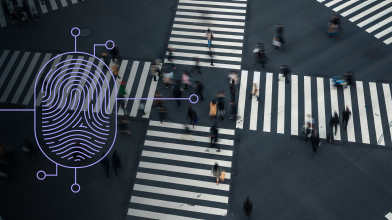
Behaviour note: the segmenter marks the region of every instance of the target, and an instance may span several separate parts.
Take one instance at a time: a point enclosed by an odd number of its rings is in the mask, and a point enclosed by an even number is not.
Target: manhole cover
[[[80,35],[78,36],[82,37],[85,37],[91,34],[91,30],[87,29],[81,29],[80,31]]]
[[[370,49],[365,51],[365,57],[371,60],[381,60],[384,56],[384,55],[381,51],[374,49]]]

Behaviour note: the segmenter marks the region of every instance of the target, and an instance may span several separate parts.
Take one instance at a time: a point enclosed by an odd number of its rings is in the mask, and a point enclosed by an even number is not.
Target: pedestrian
[[[115,172],[116,176],[118,176],[118,174],[117,169],[120,168],[121,168],[121,160],[119,154],[118,155],[117,150],[114,150],[112,157],[112,162]]]
[[[236,89],[235,85],[235,81],[236,80],[232,79],[229,89],[230,89],[231,99],[231,101],[234,101],[235,99]]]
[[[279,47],[281,47],[285,50],[287,49],[284,46],[285,40],[284,42],[283,29],[283,25],[279,24],[277,25],[276,25],[274,38],[273,39],[273,45],[277,46],[275,48],[275,49],[279,49]]]
[[[269,57],[268,59],[267,54],[265,50],[260,50],[258,54],[258,58],[259,62],[262,66],[262,68],[265,68],[265,64],[269,62]]]
[[[30,5],[30,11],[33,17],[34,17],[38,20],[36,21],[40,21],[40,17],[38,16],[38,12],[37,11],[33,5]]]
[[[124,118],[126,117],[121,117],[119,121],[120,123],[119,122],[120,126],[120,133],[126,133],[130,136],[132,135],[130,131],[128,129],[128,124],[131,123]]]
[[[211,48],[211,44],[213,39],[214,39],[213,33],[210,29],[209,27],[208,30],[206,32],[206,37],[208,41],[208,47]]]
[[[193,73],[193,70],[196,69],[198,70],[199,74],[201,74],[201,69],[199,65],[199,63],[200,59],[198,57],[194,57],[195,65],[192,67],[190,72]]]
[[[168,61],[169,61],[173,68],[174,69],[176,69],[175,65],[174,67],[175,56],[173,56],[173,52],[174,50],[168,43],[167,48],[167,52],[169,53],[168,57]],[[167,68],[167,67],[168,66],[164,67]]]
[[[180,88],[178,84],[174,86],[173,93],[173,97],[177,99],[176,100],[179,107],[180,105],[180,99],[182,95],[181,89]]]
[[[314,126],[314,119],[311,114],[308,114],[305,123],[304,127],[305,131],[305,137],[306,137],[305,141],[308,141],[308,137],[312,134],[312,130]]]
[[[173,77],[173,72],[169,72],[165,71],[163,73],[163,83],[165,83],[166,87],[164,88],[169,88],[169,84],[170,86],[173,82],[172,83]]]
[[[184,85],[185,86],[184,89],[187,89],[187,86],[190,85],[191,85],[191,78],[189,74],[189,72],[185,71],[183,71],[182,80],[182,82]]]
[[[195,111],[193,110],[191,106],[189,106],[188,109],[187,115],[187,119],[191,120],[190,121],[190,125],[191,124],[193,125],[193,129],[194,127],[195,121],[197,124],[197,115]]]
[[[212,174],[214,178],[216,178],[217,185],[219,184],[219,180],[221,173],[221,169],[218,164],[218,163],[215,162],[215,164],[212,169]]]
[[[109,66],[110,66],[109,60],[107,54],[108,53],[102,53],[101,56],[102,54],[103,63],[105,64],[103,69],[105,69],[109,70]]]
[[[105,153],[102,153],[101,160],[102,161],[100,161],[106,172],[106,175],[109,179],[109,173],[110,163],[108,158],[106,156],[105,158]]]
[[[166,108],[162,106],[163,107],[159,108],[159,113],[158,111],[159,117],[159,119],[162,124],[164,122],[162,121],[166,121],[170,122],[170,120],[168,116],[168,112]]]
[[[203,101],[204,99],[202,93],[204,89],[204,88],[203,84],[199,81],[196,81],[195,83],[195,87],[194,85],[195,89],[196,95],[200,97],[200,100]]]
[[[336,36],[337,39],[338,37],[339,29],[339,25],[335,24],[330,21],[327,26],[327,37],[330,38],[332,36]]]
[[[216,117],[217,113],[217,105],[216,100],[212,100],[211,104],[210,102],[210,106],[209,115],[212,120],[212,117]]]
[[[225,105],[223,100],[220,100],[218,103],[217,108],[218,106],[218,117],[222,119],[223,120],[224,120],[225,110]]]
[[[331,118],[329,123],[330,127],[330,134],[331,132],[330,138],[330,142],[332,141],[333,137],[334,136],[336,136],[338,126],[337,128],[337,126],[340,122],[337,112],[335,111],[333,116]],[[333,127],[335,128],[335,132],[334,133],[333,131]],[[333,135],[332,135],[333,133],[335,134]]]
[[[258,92],[258,87],[256,83],[253,83],[253,87],[252,92],[250,95],[249,99],[252,99],[253,95],[254,96],[258,99],[255,101],[259,101],[260,99],[258,95],[257,96]]]
[[[351,71],[350,71],[346,73],[346,75],[345,79],[347,83],[348,84],[343,87],[346,88],[350,86],[352,86],[354,89],[356,85],[355,86],[355,81],[353,76],[353,72]]]
[[[113,49],[110,50],[110,52],[112,56],[112,60],[114,63],[116,58],[122,60],[120,56],[119,55],[118,46],[116,43],[113,48]]]
[[[214,54],[213,56],[211,48],[209,48],[209,52],[208,53],[210,58],[211,64],[209,65],[214,66],[215,66],[213,63],[213,58]]]
[[[320,142],[319,136],[317,132],[317,129],[314,129],[313,135],[311,137],[311,141],[313,152],[313,156],[312,156],[313,158],[317,150],[318,146],[322,145],[321,144],[321,140]]]
[[[238,84],[239,81],[237,73],[234,71],[232,71],[228,76],[229,82],[231,85],[233,78],[236,85],[237,84]]]
[[[11,13],[11,19],[13,20],[13,24],[14,22],[19,24],[21,26],[23,25],[21,24],[22,20],[20,14],[16,11],[12,10]]]
[[[183,124],[184,128],[184,132],[181,136],[180,140],[184,140],[185,138],[186,137],[190,137],[188,138],[192,141],[196,141],[193,139],[193,135],[192,137],[191,132],[187,125]]]
[[[331,23],[335,25],[338,25],[338,29],[339,31],[343,31],[341,26],[340,19],[339,15],[337,14],[335,14],[330,22]]]
[[[286,81],[286,83],[289,83],[289,76],[288,76],[291,72],[290,68],[286,65],[283,65],[280,67],[281,71],[282,75],[283,73],[283,77],[285,77]],[[279,79],[280,81],[280,78]]]
[[[237,108],[235,102],[231,101],[233,102],[230,102],[230,109],[231,115],[230,119],[233,120],[235,120],[237,117]]]
[[[217,124],[219,123],[215,122],[210,129],[209,133],[210,134],[206,136],[211,138],[210,145],[211,148],[214,148],[216,144],[218,147],[217,153],[218,152],[220,152],[220,147],[215,143],[219,140],[217,139],[218,135],[218,131]],[[209,151],[209,149],[205,150],[208,151]]]
[[[157,68],[156,64],[154,64],[150,66],[150,74],[152,78],[153,76],[153,80],[156,81],[157,81],[156,77],[157,73]]]
[[[25,139],[24,142],[24,146],[22,147],[23,151],[27,153],[27,155],[28,153],[31,159],[34,159],[34,155],[36,151],[35,147],[32,141],[28,139]]]
[[[162,60],[158,58],[159,59],[155,59],[156,71],[161,78],[162,75],[162,70],[161,72],[162,66]]]
[[[119,70],[119,65],[117,65],[117,62],[113,62],[113,63],[110,68],[111,68],[111,70],[115,79],[117,79],[115,78],[122,79],[118,76]]]
[[[6,0],[2,0],[1,3],[2,3],[2,7],[5,12],[8,16],[9,18],[11,16],[8,5],[7,4]]]
[[[146,102],[144,101],[146,100],[140,100],[138,111],[138,113],[142,113],[140,114],[145,115],[145,110],[144,112]]]
[[[349,118],[351,114],[351,111],[350,111],[348,106],[347,105],[345,110],[343,110],[342,117],[342,125],[344,126],[344,130],[346,130]]]
[[[123,110],[124,114],[124,115],[128,115],[128,112],[126,108],[126,104],[125,100],[121,99],[119,99],[118,103],[119,101],[119,107]],[[120,95],[117,97],[122,98],[124,97]]]
[[[243,208],[245,213],[248,218],[249,220],[251,215],[252,209],[252,204],[249,199],[249,197],[247,197],[244,203]]]
[[[163,106],[163,101],[161,100],[162,96],[161,92],[158,89],[155,93],[153,102],[153,106],[158,108],[162,108]]]
[[[27,15],[29,17],[30,17],[29,21],[30,23],[33,17],[32,12],[31,14],[30,8],[27,2],[28,1],[22,0],[22,4],[23,10]]]

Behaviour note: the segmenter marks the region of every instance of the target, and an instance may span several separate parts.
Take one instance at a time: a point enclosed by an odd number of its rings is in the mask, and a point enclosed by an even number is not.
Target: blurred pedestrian
[[[116,43],[113,48],[113,49],[110,50],[110,52],[112,56],[112,60],[114,63],[116,58],[118,61],[118,59],[122,60],[120,56],[119,55],[118,46]]]
[[[335,24],[330,21],[327,26],[327,37],[330,38],[332,36],[336,36],[334,37],[338,38],[339,30],[339,25]]]
[[[22,22],[21,16],[17,11],[13,10],[11,12],[11,21],[12,19],[13,23],[17,23],[21,26],[22,26],[21,22]]]
[[[209,115],[212,120],[212,117],[216,117],[217,113],[217,105],[216,100],[212,100],[211,104],[210,102],[210,106]]]
[[[197,124],[196,120],[197,122],[197,115],[195,111],[193,110],[191,106],[189,106],[188,109],[187,115],[187,119],[191,120],[190,121],[190,125],[191,124],[193,125],[193,129],[194,127],[195,121]]]
[[[169,53],[168,58],[168,60],[172,66],[173,69],[177,69],[176,68],[174,64],[175,59],[176,59],[174,55],[173,57],[173,52],[174,50],[168,43],[167,48],[167,52]],[[167,68],[167,67],[168,66],[164,67]]]
[[[231,101],[234,101],[235,99],[236,90],[235,81],[236,80],[232,79],[229,89],[230,89],[231,99]]]
[[[283,25],[279,24],[277,25],[276,25],[274,38],[273,39],[273,45],[277,46],[275,48],[275,49],[279,49],[279,47],[281,47],[285,50],[287,49],[284,46],[285,40],[284,42],[283,29]]]
[[[191,85],[191,78],[189,74],[189,72],[185,71],[183,71],[182,80],[182,82],[184,85],[185,86],[184,89],[187,89],[187,86],[190,85]]]
[[[320,142],[319,136],[317,132],[317,129],[314,129],[313,135],[311,136],[311,140],[313,152],[313,156],[314,156],[317,150],[318,146],[322,145],[321,144],[321,140]]]
[[[150,66],[150,76],[154,78],[152,79],[155,81],[157,81],[156,77],[157,73],[157,69],[156,64],[154,64]]]
[[[308,141],[308,137],[311,136],[313,128],[314,128],[314,119],[310,113],[309,115],[308,113],[307,118],[304,125],[305,133],[305,137],[306,137],[305,141]]]
[[[1,2],[3,10],[5,11],[6,15],[8,15],[8,17],[12,16],[10,14],[9,8],[7,4],[6,0],[2,0]]]
[[[220,147],[215,143],[219,140],[217,139],[218,137],[218,130],[217,126],[218,124],[219,123],[215,122],[210,129],[209,133],[210,134],[206,136],[211,138],[210,145],[211,148],[214,148],[216,144],[218,146],[218,150],[215,151],[220,152]],[[209,151],[209,149],[208,149],[205,151]]]
[[[192,67],[190,72],[193,73],[193,70],[196,69],[198,70],[199,74],[201,74],[201,69],[199,65],[199,63],[200,59],[198,57],[194,57],[195,65]]]
[[[124,118],[126,117],[120,117],[119,119],[120,129],[120,133],[126,133],[130,136],[132,135],[130,131],[128,129],[128,124],[130,123],[129,121]]]
[[[269,62],[269,57],[268,59],[267,54],[265,50],[260,50],[258,54],[258,58],[259,62],[262,66],[262,68],[265,68],[265,64]]]
[[[126,101],[122,99],[119,99],[118,104],[119,102],[119,107],[123,110],[124,114],[124,115],[128,115],[128,112],[126,108]],[[119,98],[123,98],[123,96],[119,96]]]
[[[161,92],[158,89],[155,93],[153,102],[153,106],[158,108],[162,108],[163,106],[163,101],[161,100],[162,96]]]
[[[225,104],[223,100],[219,100],[218,104],[217,108],[218,106],[218,117],[223,120],[224,120],[225,110]]]
[[[259,101],[260,99],[258,95],[257,96],[258,92],[258,87],[256,83],[253,83],[253,87],[252,92],[250,95],[249,99],[252,99],[253,95],[254,96],[258,99],[255,101]]]
[[[238,85],[238,76],[236,72],[234,71],[232,71],[228,76],[229,82],[231,85],[233,78],[236,85],[237,83]]]
[[[118,66],[117,62],[113,62],[113,63],[110,68],[111,68],[111,70],[115,79],[117,78],[122,79],[118,76],[119,72],[119,64]]]
[[[103,63],[105,64],[103,69],[108,69],[109,70],[110,63],[108,58],[107,53],[102,53],[101,56],[102,54]]]
[[[158,111],[159,117],[159,119],[162,124],[164,120],[165,121],[170,122],[169,115],[168,117],[168,112],[166,108],[162,106],[163,107],[159,108],[159,113]]]
[[[209,54],[211,64],[209,65],[214,66],[213,61],[213,56],[214,56],[210,47],[209,49],[208,56]]]
[[[159,59],[155,59],[156,71],[159,77],[160,76],[161,78],[162,74],[162,70],[161,72],[162,66],[162,60],[158,58]]]
[[[169,84],[170,86],[173,82],[172,83],[173,79],[173,72],[169,72],[165,71],[163,73],[163,83],[165,83],[166,87],[164,88],[169,88]]]
[[[180,99],[182,95],[181,89],[180,88],[178,84],[177,83],[174,87],[173,92],[173,97],[176,98],[177,104],[179,107],[180,105]]]
[[[146,100],[140,100],[139,106],[138,109],[138,113],[142,113],[140,114],[145,115],[145,110],[144,112],[146,102],[144,101]]]
[[[32,141],[28,139],[25,139],[24,142],[24,146],[22,147],[23,151],[27,153],[30,157],[32,159],[34,159],[34,155],[36,151],[35,147]]]
[[[203,84],[199,81],[196,81],[195,83],[195,87],[194,85],[195,89],[196,95],[200,97],[200,100],[203,101],[204,99],[202,93],[204,89],[204,88]]]
[[[337,125],[341,123],[340,122],[337,112],[335,111],[333,116],[331,118],[329,124],[331,133],[330,131],[331,134],[335,133],[334,134],[334,135],[331,135],[330,138],[330,142],[332,141],[333,137],[334,136],[336,136],[337,130]],[[335,128],[335,132],[333,132],[333,127]]]
[[[118,176],[118,174],[117,169],[120,168],[121,168],[121,160],[119,154],[118,155],[117,150],[114,150],[112,157],[112,162],[115,172],[116,176]]]
[[[286,81],[286,83],[289,83],[289,76],[288,76],[291,72],[290,68],[286,65],[283,65],[280,67],[281,71],[282,75],[283,73],[283,77],[285,77]],[[280,81],[280,76],[279,79]]]
[[[344,126],[344,130],[346,130],[349,118],[350,118],[351,112],[352,111],[350,111],[348,106],[347,105],[345,110],[343,110],[342,117],[342,125]]]
[[[219,180],[221,173],[221,169],[218,164],[219,163],[215,163],[215,164],[212,169],[212,174],[214,178],[216,178],[217,185],[219,184]]]
[[[183,123],[184,128],[184,132],[181,136],[180,140],[189,139],[184,137],[190,137],[188,138],[192,141],[196,141],[193,139],[193,135],[192,137],[191,132],[188,126],[184,124]]]
[[[343,87],[346,88],[350,86],[352,86],[354,89],[356,85],[355,82],[353,75],[353,73],[354,72],[350,71],[346,73],[345,79],[347,83],[348,84]]]
[[[237,117],[237,107],[235,103],[236,102],[230,102],[230,109],[231,115],[230,119],[233,120],[235,120]]]
[[[245,213],[249,220],[251,215],[252,210],[252,206],[253,206],[250,200],[249,201],[249,197],[247,197],[244,203],[243,208]]]
[[[206,32],[206,37],[208,41],[208,47],[211,48],[211,44],[213,39],[214,39],[213,33],[210,29],[209,27],[208,30]]]
[[[106,172],[106,176],[109,177],[109,173],[110,163],[108,158],[106,156],[105,158],[105,153],[102,153],[101,159],[102,157],[101,161],[100,161]]]
[[[338,25],[338,29],[339,31],[343,31],[341,26],[340,19],[339,15],[337,14],[335,14],[330,22],[331,23],[335,25]]]
[[[38,16],[38,12],[37,11],[33,5],[31,5],[29,6],[30,10],[30,11],[33,17],[34,17],[38,20],[36,21],[40,21],[40,17]]]

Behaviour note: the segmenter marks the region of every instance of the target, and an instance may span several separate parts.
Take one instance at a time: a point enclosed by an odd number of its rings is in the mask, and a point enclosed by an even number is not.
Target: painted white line
[[[350,87],[346,87],[348,88],[344,89],[344,101],[345,105],[344,108],[345,110],[347,105],[348,106],[351,113],[350,118],[347,124],[347,133],[348,141],[353,142],[355,142],[355,135],[353,119],[353,112],[351,98],[351,94]]]
[[[98,113],[101,109],[103,104],[104,106],[105,104],[105,98],[107,95],[107,91],[111,81],[112,77],[112,73],[109,71],[107,71],[106,77],[107,81],[104,82],[101,89],[100,90],[100,95],[98,100],[96,101],[95,106],[95,112]],[[108,105],[110,102],[109,100],[109,102]]]
[[[3,27],[7,26],[6,20],[5,17],[4,10],[8,10],[8,8],[3,9],[2,6],[2,4],[0,4],[0,13],[1,11],[0,16],[0,26]]]
[[[369,132],[368,125],[366,110],[366,105],[364,96],[364,92],[363,85],[362,81],[356,81],[356,88],[358,101],[359,115],[360,118],[362,143],[370,144]]]
[[[307,76],[304,76],[304,115],[305,121],[308,117],[308,115],[312,115],[312,110],[311,93],[311,77]],[[313,115],[312,118],[314,118]]]
[[[202,30],[205,37],[205,33],[208,28],[207,26],[189,25],[173,23],[173,28],[189,29]],[[216,31],[227,32],[244,33],[244,29],[232,28],[228,28],[214,27],[210,27],[211,31],[216,32]],[[215,38],[215,33],[214,35],[214,40]]]
[[[28,57],[30,54],[30,52],[25,52],[22,58],[17,67],[17,68],[13,74],[11,80],[7,83],[8,85],[3,93],[2,98],[1,96],[0,102],[6,102],[7,98],[9,95],[12,89],[15,84],[16,81],[26,62]]]
[[[59,104],[62,102],[60,101],[66,101],[62,98],[64,97],[63,95],[59,101],[58,99],[58,103],[55,102],[57,92],[61,92],[60,93],[63,91],[58,91],[63,83],[64,78],[63,77],[68,71],[69,65],[66,65],[71,63],[71,61],[70,61],[73,57],[73,55],[68,55],[66,58],[67,61],[62,64],[64,66],[56,73],[59,74],[54,85],[58,85],[58,87],[54,87],[53,91],[52,92],[52,96],[50,96],[54,98],[48,100],[46,104],[50,104],[48,106],[50,107],[55,104]],[[65,72],[61,73],[63,71]],[[58,105],[57,108],[59,107]],[[67,70],[65,71],[63,70]]]
[[[130,98],[130,93],[132,90],[133,85],[134,81],[137,71],[139,65],[139,61],[134,61],[131,70],[130,75],[129,75],[125,90],[125,91],[129,93],[129,94],[124,97]],[[124,115],[124,112],[122,108],[119,108],[118,113],[118,115]],[[125,100],[125,107],[126,109],[129,100]]]
[[[238,22],[228,21],[210,20],[190,18],[186,18],[176,17],[174,21],[181,22],[187,22],[201,24],[199,23],[204,23],[211,24],[211,26],[216,25],[222,25],[239,26],[245,26],[245,22]]]
[[[334,0],[324,5],[327,7],[331,7],[330,6],[334,5],[339,2],[343,0]]]
[[[382,83],[383,88],[384,96],[386,108],[388,119],[388,125],[390,130],[391,136],[392,137],[392,103],[391,93],[389,84]]]
[[[91,68],[93,61],[94,63],[95,58],[94,57],[90,57],[87,64],[88,67],[83,67],[82,73],[89,75],[90,73]],[[80,84],[79,82],[80,87],[78,88],[84,88],[86,81],[86,77],[83,75],[81,75]],[[71,99],[71,103],[73,103],[77,100],[78,100],[82,101],[80,96],[79,98],[79,93],[75,93],[75,94],[72,100]],[[74,110],[75,109],[77,105],[72,105],[71,107],[70,105],[70,110]],[[82,93],[80,95],[83,95],[83,91]],[[88,68],[89,66],[90,68]]]
[[[184,38],[180,38],[172,37],[168,40],[171,42],[179,42],[194,43],[206,45],[207,44],[207,40],[206,39],[200,40],[202,39],[196,39]],[[220,41],[214,40],[213,43],[215,45],[220,45],[236,47],[242,47],[243,45],[243,43],[241,42],[234,42]],[[177,55],[177,52],[176,53]]]
[[[364,2],[359,5],[355,6],[357,7],[352,8],[349,10],[348,10],[341,14],[344,18],[345,17],[368,5],[376,1],[377,0],[368,0]]]
[[[384,43],[388,45],[389,44],[392,42],[392,37],[390,38],[386,39],[388,40],[383,41]]]
[[[127,215],[140,217],[150,219],[170,220],[201,220],[203,219],[199,219],[181,216],[154,212],[142,210],[133,209],[129,208],[128,211]]]
[[[213,208],[205,206],[193,205],[181,203],[173,202],[165,200],[161,200],[146,198],[134,196],[132,196],[131,199],[131,203],[135,203],[147,205],[151,206],[164,207],[162,208],[175,209],[185,211],[195,212],[207,214],[219,215],[223,215],[227,213],[226,209]]]
[[[297,135],[298,137],[298,76],[296,75],[291,75],[291,89],[292,87],[291,94],[291,135]]]
[[[238,20],[245,20],[246,16],[232,15],[213,14],[207,13],[209,14],[202,14],[197,12],[181,11],[177,11],[176,16],[179,15],[191,16],[196,17],[200,17],[217,18],[235,19]]]
[[[361,13],[355,16],[350,19],[348,19],[352,22],[357,21],[357,20],[362,18],[370,14],[392,2],[392,0],[386,0]]]
[[[285,109],[285,79],[283,74],[279,74],[279,80],[282,76],[284,80],[280,80],[278,84],[278,99],[277,126],[277,133],[284,134],[284,127]]]
[[[184,128],[183,124],[177,123],[169,123],[165,122],[161,123],[158,121],[156,121],[150,120],[149,126],[154,126],[168,128],[179,129],[183,130]],[[188,126],[189,130],[204,132],[205,132],[209,133],[210,129],[210,127],[204,126],[199,126],[195,125],[194,128],[192,126]],[[219,134],[232,135],[236,134],[235,133],[235,129],[227,129],[219,128],[218,126],[218,130]]]
[[[272,94],[273,75],[273,73],[268,73],[267,71],[266,78],[265,95],[264,112],[263,131],[266,132],[270,132],[271,126],[271,122]]]
[[[245,14],[246,12],[246,10],[233,9],[221,8],[202,7],[199,7],[184,5],[178,5],[178,9],[186,9],[194,11],[210,11],[223,12],[234,13]]]
[[[206,176],[210,177],[211,175],[211,170],[209,169],[205,170],[201,169],[197,169],[188,167],[184,167],[171,165],[163,164],[140,161],[139,167],[144,168],[159,170],[168,171],[172,172],[189,174],[193,175]],[[226,179],[230,179],[230,173],[226,173]]]
[[[214,67],[213,65],[212,67],[210,62],[199,62],[199,66],[209,67],[218,68],[235,69],[241,69],[241,65],[236,65],[228,64],[218,63],[214,61]],[[176,59],[174,62],[175,64],[188,65],[194,65],[194,61],[186,60],[180,60]],[[166,59],[165,59],[164,63],[169,63],[171,62]]]
[[[183,185],[205,188],[216,190],[229,191],[229,189],[230,185],[226,184],[222,184],[222,183],[218,185],[217,186],[216,181],[214,182],[213,177],[211,182],[208,182],[196,180],[181,178],[167,176],[151,174],[144,173],[138,172],[136,178],[139,179],[143,179],[163,182],[176,184]],[[211,168],[213,165],[212,163]],[[211,176],[212,178],[212,173]]]
[[[202,31],[196,32],[192,32],[180,31],[172,30],[171,35],[191,36],[194,37],[205,37],[205,32],[200,32]],[[219,34],[215,34],[214,32],[214,39],[222,39],[220,38],[230,39],[243,40],[243,36],[239,35],[235,35]],[[214,41],[215,43],[215,40]]]
[[[151,193],[180,197],[193,199],[200,200],[215,202],[224,203],[228,203],[228,197],[215,195],[196,192],[185,191],[181,190],[171,189],[159,187],[149,186],[145,185],[135,184],[133,190]],[[209,176],[211,176],[211,171],[209,171]],[[227,173],[226,173],[226,179],[227,177]]]
[[[324,2],[326,0],[316,0],[319,2]]]
[[[258,108],[259,102],[256,97],[252,97],[251,106],[250,125],[250,130],[257,130]],[[255,95],[258,97],[259,97],[259,93],[260,77],[260,72],[256,71],[254,73],[253,79],[253,83],[257,85],[257,91]],[[252,91],[254,87],[252,85]]]
[[[114,109],[114,105],[117,101],[117,96],[124,74],[125,71],[128,63],[128,60],[123,60],[121,63],[121,67],[120,65],[118,76],[116,80],[116,87],[114,87],[111,94],[110,101],[108,104],[107,108],[107,112],[110,114],[112,114]],[[118,105],[117,108],[119,107]]]
[[[183,45],[171,44],[171,47],[177,50],[190,50],[205,51],[205,52],[209,51],[207,44],[204,47],[190,46]],[[214,52],[212,53],[227,53],[238,54],[242,54],[242,50],[240,49],[229,49],[215,48],[211,50]],[[174,56],[175,55],[178,53],[174,52]]]
[[[390,27],[386,29],[379,33],[375,35],[374,36],[379,39],[380,38],[392,32],[392,27]]]
[[[345,8],[354,3],[360,0],[351,0],[349,1],[345,2],[347,3],[342,4],[339,6],[333,9],[333,11],[337,12],[338,11],[339,11],[344,8]]]
[[[153,136],[166,138],[179,139],[177,140],[181,139],[182,134],[172,133],[168,132],[154,131],[148,130],[147,132],[147,136]],[[193,135],[193,139],[198,142],[210,143],[210,138],[206,136],[197,136]],[[233,140],[223,139],[218,137],[218,139],[217,143],[219,144],[233,146]]]
[[[78,3],[78,0],[71,0],[72,4]]]
[[[150,68],[151,62],[145,62],[143,69],[143,71],[140,79],[139,82],[138,88],[136,93],[135,98],[141,98],[143,94],[144,89],[148,73]],[[141,100],[137,99],[133,101],[133,105],[130,114],[130,116],[135,117],[137,116],[138,109],[139,107],[140,101]]]
[[[237,123],[236,128],[243,129],[243,122],[245,115],[244,116],[245,109],[246,93],[247,85],[248,71],[244,70],[242,70],[241,73],[241,78],[239,95],[238,104],[238,108],[237,115],[240,117],[237,117]]]
[[[157,84],[159,80],[159,76],[156,76],[156,80],[155,82],[153,76],[151,80],[150,89],[148,94],[148,98],[154,98],[155,92],[156,92]],[[144,109],[145,115],[141,116],[144,118],[149,118],[150,115],[153,102],[153,99],[150,99],[146,101],[145,107]]]
[[[389,8],[373,16],[358,24],[359,27],[362,27],[378,19],[391,12],[392,12],[392,7]]]
[[[210,56],[206,54],[187,53],[178,52],[175,53],[176,57],[197,57],[201,59],[210,59]],[[232,61],[237,62],[241,62],[241,57],[233,57],[223,56],[219,56],[215,55],[217,56],[213,56],[214,61],[215,60]],[[169,53],[168,51],[166,55],[169,55]]]
[[[318,119],[319,129],[318,134],[319,132],[319,137],[322,138],[326,139],[326,127],[325,108],[324,83],[324,79],[320,77],[317,77],[317,93],[318,99],[317,97],[318,105]]]
[[[379,106],[376,83],[370,82],[369,83],[370,91],[372,104],[373,114],[375,128],[377,144],[380,145],[385,145],[383,130],[381,116]]]
[[[62,5],[62,7],[65,7],[69,5],[67,3],[66,0],[60,0]]]
[[[339,109],[338,102],[337,89],[334,85],[332,79],[330,79],[330,87],[331,105],[331,117],[333,117],[335,112],[336,112],[339,117]],[[340,129],[341,123],[339,127],[338,125],[337,128],[336,135],[334,136],[334,140],[341,140]],[[333,129],[335,128],[332,128],[333,132],[335,132]]]
[[[378,23],[371,27],[365,30],[369,33],[370,33],[389,23],[392,22],[392,16],[388,18],[383,20],[383,21]]]
[[[55,0],[49,0],[50,4],[52,8],[52,10],[57,10],[58,8]]]
[[[2,73],[0,79],[0,88],[1,88],[10,72],[16,60],[19,55],[20,51],[15,51],[12,56],[10,60],[7,62],[7,66],[6,67]]]
[[[392,213],[391,212],[389,213],[385,216],[388,220],[392,220]]]
[[[100,77],[100,72],[101,71],[97,70],[95,74],[91,83],[91,86],[89,90],[93,92],[91,94],[87,93],[84,99],[84,103],[83,106],[82,111],[87,111],[90,107],[93,99],[96,99],[96,96],[94,96],[94,95],[96,91],[96,87],[97,87],[101,84],[99,84],[97,79],[101,78]],[[101,62],[98,63],[98,69],[102,70],[103,70],[104,63],[103,65],[103,60],[101,57]],[[109,71],[110,70],[107,70],[107,74]],[[96,102],[98,101],[97,99]],[[95,94],[97,95],[99,94]]]
[[[42,1],[38,1],[39,3],[38,4],[40,5],[41,11],[43,14],[48,12],[46,5],[48,4],[42,4]]]
[[[179,3],[184,4],[182,3],[189,4],[201,4],[209,6],[214,5],[224,6],[241,7],[246,7],[246,4],[236,3],[222,2],[206,1],[202,1],[184,0],[180,0]]]

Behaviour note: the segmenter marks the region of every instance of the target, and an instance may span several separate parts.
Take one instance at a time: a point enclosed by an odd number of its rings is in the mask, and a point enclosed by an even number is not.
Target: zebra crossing
[[[45,0],[46,4],[42,4],[42,0],[26,0],[29,6],[35,9],[38,14],[44,14],[50,11],[51,10],[53,11],[58,9],[61,7],[66,7],[70,5],[75,4],[79,2],[79,0]],[[23,2],[20,0],[6,0],[6,6],[2,4],[0,4],[0,26],[2,27],[6,27],[7,25],[7,19],[11,23],[10,18],[9,20],[8,18],[6,19],[7,12],[4,10],[6,10],[10,11],[14,9],[14,2],[18,3],[18,7],[23,7]],[[22,18],[22,20],[26,20],[28,18]],[[21,12],[24,13],[26,16],[26,12]]]
[[[49,60],[57,56],[57,54],[34,52],[27,52],[5,50],[1,53],[0,60],[0,71],[2,74],[0,77],[0,103],[16,105],[24,105],[33,108],[34,104],[34,97],[35,83],[40,71]],[[116,88],[114,85],[110,71],[106,70],[106,76],[112,89],[111,101],[107,108],[109,113],[113,113],[113,106],[116,101],[121,82],[126,82],[125,86],[126,96],[130,98],[153,98],[157,85],[157,81],[153,81],[153,78],[148,78],[151,62],[132,61],[128,60],[122,60],[119,65],[119,78],[116,79]],[[91,64],[87,64],[91,69],[93,62],[99,69],[103,69],[103,64],[93,57],[81,56],[78,53],[73,55],[60,56],[52,61],[51,65],[47,65],[44,71],[48,71],[51,69],[56,69],[56,65],[65,60],[68,60],[63,64],[72,63],[76,69],[80,67],[81,60],[88,60]],[[136,117],[139,106],[140,100],[126,100],[125,107],[132,117]],[[152,105],[152,100],[148,100],[145,105],[144,109],[145,113],[144,118],[149,118]],[[42,102],[42,93],[39,93],[36,98],[35,106],[41,106]],[[124,115],[124,111],[120,108],[117,115]],[[83,87],[87,81],[81,80],[79,85]],[[68,110],[75,110],[75,106],[71,106]],[[87,105],[82,109],[87,110]],[[64,108],[64,106],[58,106],[58,108]],[[74,72],[71,74],[75,75],[78,73]],[[70,94],[66,93],[65,98]],[[111,61],[110,66],[114,63]]]
[[[326,139],[329,133],[329,121],[333,113],[336,112],[340,115],[347,105],[351,112],[346,131],[340,131],[339,125],[334,139],[337,140],[367,144],[388,145],[392,145],[392,106],[391,89],[389,83],[383,83],[356,81],[356,88],[350,88],[336,87],[333,83],[332,79],[320,77],[316,77],[293,75],[289,77],[290,83],[286,84],[285,80],[277,80],[283,75],[268,72],[264,73],[255,71],[251,75],[247,70],[242,70],[241,76],[238,105],[238,115],[240,116],[237,120],[236,127],[240,129],[261,130],[264,132],[274,132],[282,134],[303,135],[300,131],[308,113],[314,116],[320,138]],[[260,92],[260,102],[255,98],[249,99],[249,95],[252,91],[253,83],[255,83]],[[247,81],[253,79],[252,85],[247,85]],[[257,116],[262,113],[263,117]]]
[[[388,0],[381,1],[371,0],[362,1],[356,0],[317,0],[318,2],[322,2],[326,7],[330,7],[334,11],[340,13],[344,17],[348,17],[350,22],[354,22],[361,28],[366,28],[366,32],[371,33],[378,39],[383,39],[383,42],[388,45],[392,42],[392,27],[390,24],[392,21],[392,16],[387,16],[388,14],[391,15],[392,9],[392,1]]]
[[[172,30],[169,41],[169,45],[176,50],[172,54],[176,57],[175,64],[190,65],[194,65],[194,57],[200,58],[199,65],[219,68],[236,69],[241,69],[241,62],[245,22],[247,1],[229,1],[225,0],[211,1],[187,0],[179,0],[176,14]],[[213,33],[213,38],[211,46],[214,62],[214,67],[211,64],[206,36],[206,32],[209,27]],[[165,59],[165,63],[171,62]]]
[[[219,215],[227,214],[228,197],[230,185],[233,148],[234,130],[230,129],[222,129],[218,128],[219,132],[218,142],[222,152],[217,152],[214,150],[206,151],[211,139],[205,136],[209,133],[209,127],[199,126],[189,126],[192,131],[193,142],[184,138],[183,142],[180,139],[184,129],[182,124],[160,122],[151,120],[147,132],[146,138],[137,173],[129,206],[127,219],[160,219],[181,220],[212,219]],[[216,180],[211,173],[212,167],[216,162],[226,173],[226,179],[217,185]]]

